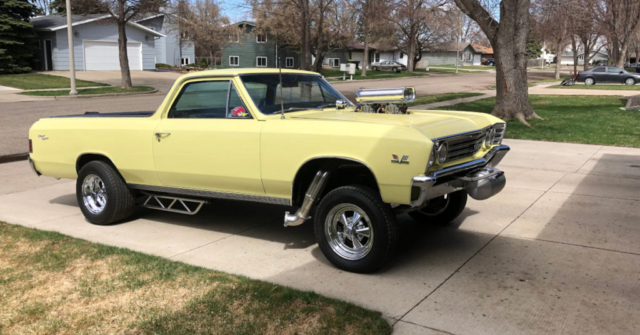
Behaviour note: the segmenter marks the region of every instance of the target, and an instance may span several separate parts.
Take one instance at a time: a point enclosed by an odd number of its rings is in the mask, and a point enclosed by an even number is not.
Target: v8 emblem
[[[403,158],[399,159],[398,155],[394,154],[392,154],[393,160],[391,160],[392,163],[403,164],[409,164],[408,157],[410,156],[406,155],[402,156],[402,157]]]

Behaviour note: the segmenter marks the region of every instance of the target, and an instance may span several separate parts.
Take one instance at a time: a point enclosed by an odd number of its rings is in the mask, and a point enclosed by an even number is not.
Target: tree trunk
[[[366,77],[367,75],[367,67],[369,64],[369,32],[367,19],[365,17],[364,28],[364,53],[362,65],[361,76]]]
[[[516,1],[502,0],[500,7],[500,25],[492,42],[496,64],[496,104],[491,114],[505,120],[515,118],[528,125],[527,119],[533,117],[539,117],[529,103],[526,62],[526,39],[529,32],[529,13],[530,1]]]
[[[557,51],[555,69],[555,74],[554,78],[556,79],[560,79],[560,69],[562,54],[562,49],[561,51],[562,45],[562,41],[560,41],[557,43],[557,47],[556,49]]]
[[[311,57],[310,48],[311,44],[310,37],[311,39],[310,26],[310,19],[309,4],[309,0],[299,0],[300,6],[302,12],[301,33],[302,42],[301,49],[301,70],[310,70],[311,61]]]
[[[416,39],[415,35],[418,35],[415,31],[415,27],[412,26],[410,29],[410,35],[411,35],[409,39],[408,57],[407,72],[411,74],[414,72],[415,67],[414,63],[415,61],[416,43]]]
[[[571,39],[572,43],[573,63],[573,72],[574,76],[577,72],[578,60],[578,49],[575,37],[572,37]]]
[[[132,82],[130,74],[130,70],[128,61],[127,48],[127,40],[125,26],[126,24],[124,20],[124,13],[121,13],[121,16],[117,19],[118,31],[119,59],[121,74],[121,87],[124,89],[132,89]]]
[[[637,66],[639,62],[640,63],[639,59],[640,55],[640,41],[637,41],[635,47],[635,58],[634,62],[636,63],[636,67]]]

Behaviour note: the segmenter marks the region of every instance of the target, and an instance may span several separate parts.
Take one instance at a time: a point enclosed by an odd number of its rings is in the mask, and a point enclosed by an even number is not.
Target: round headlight
[[[487,147],[487,148],[491,146],[495,138],[495,131],[492,127],[487,133],[486,137],[485,138],[485,147]]]
[[[446,161],[448,153],[448,147],[446,142],[442,142],[444,143],[439,144],[436,150],[436,159],[438,163],[438,164],[442,164]]]

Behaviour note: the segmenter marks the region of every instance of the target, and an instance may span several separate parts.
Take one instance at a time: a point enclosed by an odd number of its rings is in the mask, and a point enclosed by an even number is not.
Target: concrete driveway
[[[398,254],[390,266],[374,274],[362,275],[339,271],[329,264],[316,245],[311,223],[289,228],[282,227],[284,207],[216,200],[195,217],[141,209],[131,221],[111,226],[94,226],[85,221],[75,200],[74,182],[34,176],[25,161],[0,165],[0,220],[40,229],[57,231],[88,240],[132,249],[222,271],[239,274],[343,299],[380,312],[393,324],[396,334],[640,334],[640,149],[517,140],[506,140],[512,149],[500,166],[507,174],[507,186],[498,196],[483,202],[470,200],[463,214],[449,228],[417,224],[406,215],[399,217],[400,239]]]

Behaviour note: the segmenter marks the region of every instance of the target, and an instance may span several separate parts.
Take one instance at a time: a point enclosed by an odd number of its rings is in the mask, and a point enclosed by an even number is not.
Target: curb
[[[101,97],[118,96],[141,95],[139,94],[153,94],[158,92],[158,89],[153,89],[155,90],[144,92],[120,93],[100,94],[85,95],[67,96],[53,96],[54,100],[79,99]]]
[[[29,155],[28,151],[23,153],[4,155],[0,156],[0,164],[14,162],[18,161],[27,160],[27,159]]]

